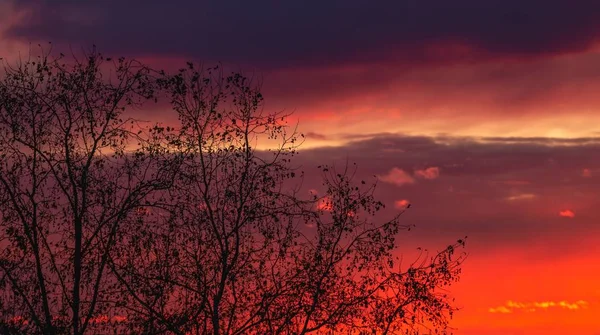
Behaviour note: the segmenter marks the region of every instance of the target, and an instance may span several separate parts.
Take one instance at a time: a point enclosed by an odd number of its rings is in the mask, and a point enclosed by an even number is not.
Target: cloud
[[[491,313],[497,313],[508,314],[513,312],[512,310],[505,306],[498,306],[500,307],[493,308],[489,308],[488,312],[489,311]]]
[[[317,204],[316,206],[318,210],[327,211],[332,211],[333,209],[333,204],[331,198],[326,196],[318,200]]]
[[[487,312],[494,313],[504,313],[502,314],[512,313],[517,310],[528,312],[534,312],[538,310],[546,310],[552,308],[557,308],[569,310],[576,310],[588,308],[589,304],[587,301],[581,300],[575,301],[577,302],[560,301],[524,302],[517,302],[510,300],[508,300],[505,305],[493,308],[489,308]]]
[[[304,134],[308,139],[324,140],[328,140],[328,138],[326,135],[318,133],[312,132],[308,132]]]
[[[565,245],[564,256],[581,251],[581,244],[575,242],[600,233],[600,227],[589,223],[600,219],[600,212],[594,209],[600,208],[600,179],[575,178],[568,180],[562,179],[587,167],[600,165],[600,144],[547,145],[546,141],[482,142],[475,138],[444,138],[387,134],[381,134],[357,139],[339,146],[302,149],[294,161],[305,168],[305,189],[321,187],[320,171],[311,172],[311,166],[351,162],[357,165],[355,180],[372,181],[375,174],[381,178],[376,191],[376,197],[388,206],[381,213],[381,219],[397,214],[396,201],[405,199],[417,205],[403,220],[416,226],[415,242],[421,244],[448,242],[449,237],[461,237],[467,235],[478,243],[470,246],[469,251],[480,255],[508,250],[527,250],[537,258],[549,257],[552,246],[559,241]],[[420,182],[407,167],[439,167],[445,177],[432,182]],[[558,215],[559,210],[566,209],[587,214],[567,225],[561,224],[565,218]],[[532,247],[530,242],[541,238],[545,242]],[[405,150],[402,154],[387,151],[394,148]],[[577,203],[577,208],[571,208],[571,203]],[[402,187],[400,196],[398,185]]]
[[[432,180],[438,178],[440,174],[440,170],[439,167],[431,167],[421,170],[416,170],[414,174],[415,174],[415,177],[425,179]]]
[[[381,181],[392,184],[398,186],[402,186],[406,184],[411,184],[415,183],[415,179],[403,170],[396,167],[393,167],[388,173],[378,177]]]
[[[581,173],[582,177],[584,177],[588,178],[592,177],[592,173],[591,169],[585,168],[584,168]]]
[[[511,196],[504,198],[508,201],[518,201],[529,200],[533,199],[537,197],[537,195],[530,193],[522,193],[524,194],[519,194]]]
[[[0,45],[1,54],[27,52],[28,43],[54,41],[54,51],[96,44],[100,50],[112,56],[142,57],[158,67],[181,66],[185,60],[196,60],[211,64],[218,62],[264,76],[264,92],[270,109],[297,110],[301,130],[307,129],[328,138],[308,137],[308,142],[329,142],[333,131],[403,131],[430,135],[443,132],[458,135],[537,136],[587,136],[600,121],[600,113],[593,113],[600,100],[593,88],[599,83],[598,53],[589,48],[598,40],[600,5],[587,1],[573,8],[566,1],[548,0],[541,11],[534,0],[447,1],[375,2],[351,0],[348,6],[339,6],[334,2],[310,0],[303,6],[286,2],[272,6],[270,2],[252,3],[202,2],[186,0],[172,2],[140,1],[45,1],[13,0],[14,13],[3,14],[11,21],[1,39],[26,46],[9,50]]]
[[[575,216],[575,215],[574,211],[570,210],[571,209],[567,209],[559,212],[559,216],[569,218],[574,218]]]
[[[14,38],[72,43],[94,43],[122,53],[184,55],[228,62],[249,62],[271,66],[287,66],[301,64],[326,64],[369,63],[394,60],[408,63],[450,61],[470,62],[474,59],[527,57],[588,49],[597,39],[600,23],[600,4],[595,1],[582,1],[575,7],[563,0],[547,0],[542,11],[537,0],[443,1],[367,1],[351,0],[343,2],[310,0],[302,2],[209,2],[189,0],[170,2],[126,1],[108,0],[101,2],[62,0],[51,1],[12,0],[18,12],[27,14],[26,18],[11,28],[10,36]]]
[[[406,209],[410,203],[409,200],[405,199],[400,199],[402,200],[396,200],[394,203],[394,207],[398,209]]]

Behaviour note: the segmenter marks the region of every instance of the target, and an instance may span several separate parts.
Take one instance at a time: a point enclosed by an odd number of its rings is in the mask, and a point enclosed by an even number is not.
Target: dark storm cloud
[[[16,9],[28,13],[20,23],[9,29],[8,36],[26,40],[43,40],[80,45],[97,44],[104,50],[132,55],[175,55],[207,60],[250,64],[269,67],[381,61],[442,61],[453,57],[447,46],[461,45],[473,50],[480,57],[524,56],[575,51],[588,48],[597,38],[600,25],[600,1],[479,0],[383,1],[360,0],[328,1],[315,0],[299,1],[144,1],[138,0],[122,1],[22,0],[13,2]],[[459,51],[460,59],[466,56]]]

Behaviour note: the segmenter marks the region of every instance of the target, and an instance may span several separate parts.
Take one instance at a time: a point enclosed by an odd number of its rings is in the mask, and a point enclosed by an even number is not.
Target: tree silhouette
[[[287,114],[266,112],[258,83],[236,72],[226,76],[221,68],[201,68],[191,63],[174,75],[152,70],[134,61],[115,60],[111,80],[103,75],[104,57],[94,52],[82,61],[69,62],[44,56],[8,68],[0,87],[0,154],[4,156],[0,171],[1,228],[0,288],[4,297],[0,310],[4,326],[21,332],[82,334],[111,329],[126,333],[165,334],[416,334],[427,328],[444,332],[455,307],[443,289],[457,280],[464,254],[455,255],[456,248],[465,245],[462,239],[430,257],[424,256],[407,266],[399,262],[396,234],[411,227],[400,223],[400,214],[382,222],[377,214],[385,205],[373,197],[377,181],[354,181],[355,167],[320,167],[326,194],[305,198],[299,193],[303,173],[291,164],[302,138],[285,124]],[[166,98],[181,123],[175,127],[154,126],[146,131],[133,129],[124,109],[160,96]],[[269,143],[261,150],[258,143]]]
[[[12,323],[19,332],[53,334],[60,333],[84,334],[95,321],[111,312],[107,299],[113,295],[115,281],[108,276],[108,257],[127,219],[145,197],[155,190],[168,186],[168,180],[161,177],[157,156],[137,150],[134,154],[124,154],[131,140],[140,140],[129,130],[132,120],[123,115],[124,108],[136,105],[152,97],[154,88],[147,68],[136,62],[123,60],[108,61],[93,51],[83,59],[50,58],[47,54],[23,60],[14,66],[6,65],[0,88],[0,244],[0,287],[3,293],[0,302],[0,312],[7,324]],[[113,72],[110,77],[103,77],[102,66],[110,66]]]

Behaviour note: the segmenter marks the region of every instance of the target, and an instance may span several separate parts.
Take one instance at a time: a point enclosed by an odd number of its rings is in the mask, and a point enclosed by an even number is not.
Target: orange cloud
[[[583,309],[588,307],[589,303],[583,300],[579,300],[575,302],[560,301],[556,302],[552,301],[532,302],[526,302],[526,303],[509,300],[505,305],[500,306],[493,308],[489,308],[487,312],[494,313],[500,313],[505,314],[512,313],[516,310],[521,310],[527,312],[534,312],[538,310],[545,310],[551,308],[558,308],[570,310],[576,310]]]
[[[317,209],[320,210],[327,211],[331,211],[333,208],[332,202],[330,198],[329,197],[325,197],[321,199],[320,199],[317,204]]]
[[[393,184],[397,186],[401,186],[407,184],[411,184],[415,183],[415,179],[403,170],[396,167],[394,167],[385,175],[379,176],[380,180],[387,183]]]
[[[489,311],[491,313],[495,313],[508,314],[513,312],[512,309],[510,309],[505,306],[498,306],[500,307],[493,308],[489,308],[488,312]]]
[[[332,199],[328,196],[326,196],[318,200],[316,206],[317,210],[323,211],[330,212],[334,210],[333,203]],[[352,210],[348,210],[345,214],[349,217],[354,217],[358,214],[356,212]]]
[[[438,167],[431,167],[421,170],[416,170],[415,172],[415,176],[419,178],[431,180],[435,179],[439,177],[440,172]]]
[[[394,207],[398,209],[403,209],[407,208],[410,204],[409,200],[405,199],[401,199],[403,200],[398,200],[394,202]]]
[[[559,216],[564,217],[570,218],[574,218],[575,217],[575,213],[572,210],[568,209],[559,212]]]

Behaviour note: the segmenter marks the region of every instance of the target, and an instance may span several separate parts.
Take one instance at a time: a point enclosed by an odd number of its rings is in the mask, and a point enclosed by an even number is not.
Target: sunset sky
[[[317,164],[357,162],[359,178],[379,177],[378,196],[387,204],[386,213],[391,215],[411,203],[403,219],[417,229],[400,236],[401,250],[411,255],[418,245],[435,251],[467,235],[468,256],[461,281],[451,291],[460,309],[451,324],[457,335],[600,335],[600,311],[600,0],[527,0],[279,1],[115,0],[93,1],[55,0],[0,0],[0,57],[13,60],[27,53],[31,44],[52,42],[57,51],[96,45],[105,55],[134,57],[161,68],[180,67],[187,59],[211,65],[218,62],[261,78],[268,111],[286,110],[295,113],[289,121],[308,137],[295,163],[307,172],[307,183],[318,191]],[[158,121],[170,122],[175,118],[165,110],[157,109],[143,112]]]

